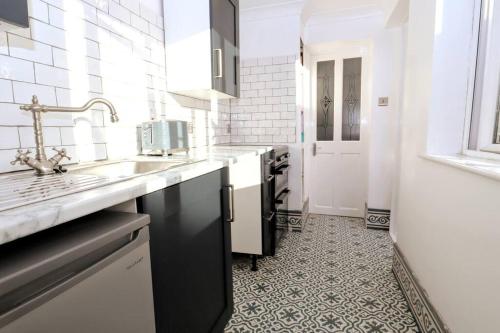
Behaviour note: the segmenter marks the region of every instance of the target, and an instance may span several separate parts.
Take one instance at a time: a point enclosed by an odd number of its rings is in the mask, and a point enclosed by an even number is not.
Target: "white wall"
[[[393,195],[393,185],[397,151],[399,147],[398,137],[401,106],[403,59],[403,32],[401,28],[395,28],[378,31],[373,38],[373,58],[372,112],[370,120],[370,136],[369,179],[368,208],[390,209]],[[378,97],[389,97],[389,106],[378,106]]]
[[[8,27],[5,31],[0,30],[0,173],[22,169],[27,166],[11,166],[9,161],[13,160],[17,149],[34,147],[32,120],[29,112],[19,110],[19,105],[31,102],[31,95],[36,94],[41,104],[64,106],[80,106],[93,97],[105,97],[115,104],[120,120],[117,124],[110,123],[108,112],[99,107],[82,114],[42,114],[47,151],[53,146],[66,148],[73,162],[114,158],[136,154],[136,126],[154,116],[183,119],[192,123],[194,132],[191,136],[191,145],[196,146],[229,141],[229,135],[226,131],[229,120],[229,108],[227,103],[212,105],[208,102],[167,94],[165,80],[166,76],[162,0],[130,0],[125,2],[78,0],[57,1],[49,0],[29,0],[30,28],[25,29]]]
[[[464,52],[468,52],[468,38],[455,39],[451,31],[467,25],[470,11],[465,4],[471,5],[472,1],[417,0],[411,2],[410,9],[404,102],[402,121],[399,196],[395,209],[396,215],[392,223],[397,224],[393,233],[402,252],[407,259],[412,270],[427,293],[432,303],[452,332],[459,333],[482,332],[497,332],[500,325],[500,267],[497,263],[500,250],[500,207],[498,203],[500,185],[498,181],[430,161],[420,157],[430,143],[428,139],[435,122],[445,115],[453,122],[463,119],[463,105],[457,105],[455,99],[463,100],[463,91],[453,88],[453,94],[437,97],[440,92],[449,91],[447,85],[456,83],[445,78],[454,77],[459,85],[464,83],[464,79],[457,80],[455,71],[462,72],[460,68],[443,66],[443,59],[462,58]],[[448,42],[443,40],[443,35],[455,40],[452,48],[448,50],[448,57],[443,56]],[[464,129],[451,127],[441,134],[460,135]],[[443,24],[434,25],[435,16],[445,12]],[[444,7],[436,10],[436,5]]]
[[[369,119],[370,123],[368,193],[368,208],[391,209],[394,172],[396,161],[395,157],[398,147],[398,135],[402,71],[403,30],[399,28],[386,29],[384,25],[385,21],[383,13],[374,13],[369,15],[343,18],[317,18],[308,23],[304,30],[306,44],[312,46],[334,42],[368,40],[372,42],[372,99]],[[378,97],[389,97],[389,107],[378,107]]]
[[[298,53],[300,33],[300,19],[299,8],[292,6],[273,6],[244,10],[240,11],[240,54],[243,59],[272,57],[294,55]]]
[[[429,122],[427,143],[429,153],[454,154],[462,152],[463,136],[463,129],[466,112],[468,86],[473,54],[470,50],[473,44],[474,1],[456,1],[451,4],[439,0],[436,4],[436,16],[435,39],[433,54],[433,85],[431,106],[432,110],[429,115]],[[456,17],[460,17],[461,24],[456,24]]]
[[[289,175],[289,186],[291,191],[289,199],[289,210],[302,210],[303,205],[302,190],[302,155],[299,129],[301,98],[297,84],[299,77],[300,14],[296,6],[271,6],[240,11],[240,38],[241,46],[240,51],[242,79],[242,91],[240,100],[231,100],[231,142],[237,143],[287,145],[291,154],[291,167]]]

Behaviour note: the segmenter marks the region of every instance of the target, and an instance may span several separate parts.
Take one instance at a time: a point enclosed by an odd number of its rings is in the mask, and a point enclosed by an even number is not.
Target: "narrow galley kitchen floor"
[[[282,332],[352,332],[389,333],[420,332],[391,270],[392,264],[392,244],[387,231],[365,229],[362,219],[316,215],[309,218],[303,233],[289,233],[275,257],[269,257],[260,261],[258,273],[250,271],[248,262],[237,261],[233,264],[234,280],[234,314],[226,328],[225,333]]]

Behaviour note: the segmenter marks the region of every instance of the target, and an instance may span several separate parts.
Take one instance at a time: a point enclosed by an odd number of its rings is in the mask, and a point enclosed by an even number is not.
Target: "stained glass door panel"
[[[317,115],[316,120],[317,132],[317,141],[334,141],[334,110],[335,68],[335,60],[323,61],[317,63],[317,102],[316,109]]]
[[[360,105],[361,97],[361,76],[362,62],[361,58],[343,59],[343,87],[342,110],[342,141],[360,141],[360,119],[361,109]]]

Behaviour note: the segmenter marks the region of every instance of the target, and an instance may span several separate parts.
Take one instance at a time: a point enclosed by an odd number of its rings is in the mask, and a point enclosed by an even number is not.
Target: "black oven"
[[[290,166],[290,154],[287,146],[274,146],[275,160],[273,170],[275,185],[274,201],[276,218],[276,227],[277,229],[275,235],[277,245],[284,232],[288,231],[288,199],[290,192],[288,184],[288,177]]]
[[[262,233],[263,255],[271,256],[275,254],[275,250],[276,244],[275,240],[276,224],[276,217],[274,201],[275,195],[275,176],[273,173],[273,168],[275,160],[274,157],[274,150],[261,155],[262,185],[261,197],[262,217]]]

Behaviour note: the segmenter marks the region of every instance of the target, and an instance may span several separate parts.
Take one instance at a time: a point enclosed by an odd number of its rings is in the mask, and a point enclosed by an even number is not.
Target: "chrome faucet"
[[[111,121],[116,122],[119,120],[115,109],[111,102],[102,98],[97,98],[89,100],[83,107],[60,107],[41,105],[39,104],[37,96],[33,94],[32,104],[29,104],[20,106],[20,110],[31,111],[33,115],[34,132],[36,145],[36,153],[35,158],[28,156],[31,152],[30,150],[24,151],[19,149],[15,160],[11,162],[12,166],[18,162],[22,165],[27,165],[34,169],[38,175],[52,174],[61,169],[62,168],[58,165],[63,158],[71,159],[71,157],[67,156],[65,149],[57,150],[54,146],[53,150],[57,152],[52,158],[47,159],[44,149],[42,129],[41,116],[41,112],[83,112],[89,109],[95,104],[100,103],[106,105],[110,111],[111,115]]]

